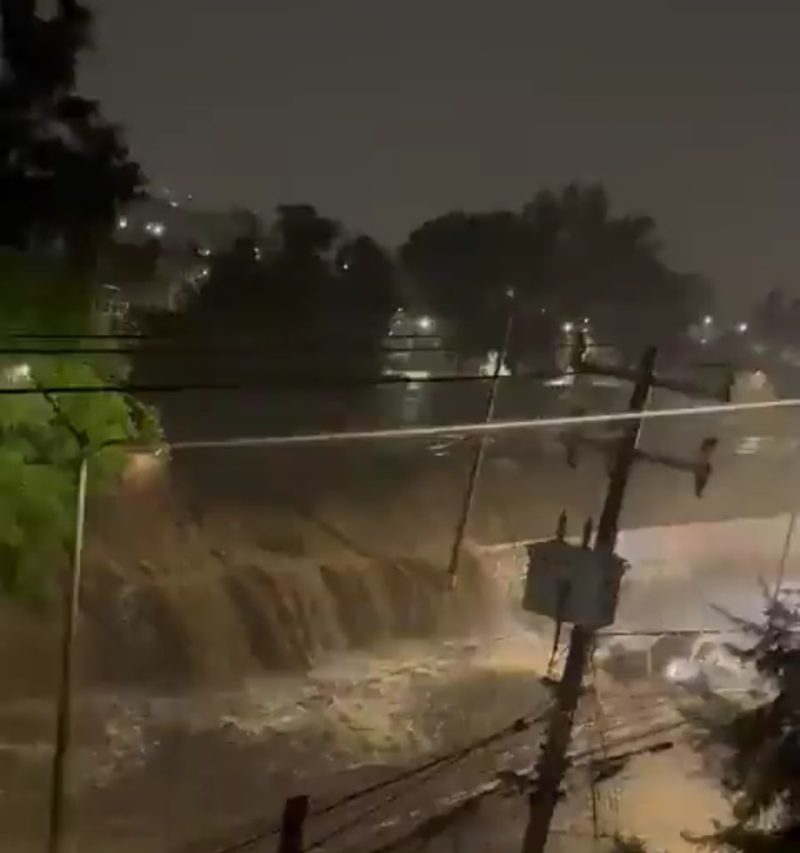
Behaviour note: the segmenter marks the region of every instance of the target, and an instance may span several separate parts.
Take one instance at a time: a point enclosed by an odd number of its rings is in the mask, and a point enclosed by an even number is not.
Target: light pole
[[[64,611],[60,653],[60,663],[55,740],[52,763],[48,837],[48,853],[63,853],[66,839],[67,775],[71,749],[74,651],[79,616],[88,475],[90,461],[98,453],[112,446],[126,446],[133,450],[136,446],[130,439],[112,439],[93,447],[85,433],[78,431],[70,422],[69,427],[76,440],[78,447],[75,472],[75,516],[69,576]],[[46,395],[60,419],[67,422],[56,401]]]
[[[111,439],[93,445],[88,434],[75,426],[64,412],[57,398],[41,388],[43,396],[52,408],[56,418],[74,437],[78,451],[75,463],[75,514],[69,576],[65,601],[60,652],[60,662],[55,739],[52,762],[48,836],[48,853],[63,853],[66,839],[67,773],[71,747],[74,652],[79,614],[88,475],[90,461],[95,455],[112,446],[126,446],[132,448],[136,446],[130,437]]]
[[[66,772],[71,742],[74,647],[80,604],[80,591],[85,519],[87,485],[90,450],[86,441],[82,439],[79,443],[79,453],[76,470],[75,518],[69,579],[62,632],[56,729],[52,768],[48,844],[48,853],[60,853],[64,849],[66,792],[65,787]]]

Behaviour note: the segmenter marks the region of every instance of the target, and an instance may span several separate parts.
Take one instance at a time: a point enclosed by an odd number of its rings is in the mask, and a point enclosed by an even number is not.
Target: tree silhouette
[[[131,161],[119,130],[102,118],[98,103],[75,94],[77,57],[88,45],[93,15],[76,0],[59,0],[57,12],[47,20],[37,14],[35,0],[0,0],[4,67],[0,83],[0,245],[20,249],[57,246],[63,249],[72,263],[85,268],[93,265],[99,246],[114,226],[119,205],[131,199],[142,184],[140,168]]]
[[[381,342],[386,334],[394,304],[394,270],[389,256],[369,237],[361,236],[334,244],[341,226],[306,205],[279,208],[275,229],[281,243],[271,255],[247,238],[238,239],[231,249],[214,257],[207,282],[178,314],[155,314],[144,320],[147,331],[192,343],[190,350],[170,357],[169,363],[143,353],[137,357],[137,376],[144,381],[163,380],[167,373],[176,381],[249,382],[285,386],[292,383],[326,386],[339,399],[338,410],[356,409],[366,397],[364,391],[346,390],[348,383],[377,377],[381,370]],[[231,345],[239,342],[246,350],[230,353]]]
[[[89,42],[91,15],[77,0],[60,0],[55,15],[46,19],[37,14],[35,0],[1,0],[3,66],[0,91],[0,340],[17,333],[85,334],[93,325],[93,280],[89,273],[104,235],[114,226],[118,204],[131,198],[141,180],[138,167],[130,161],[117,129],[102,120],[98,105],[75,94],[77,57]],[[101,449],[105,442],[153,438],[158,431],[151,413],[140,420],[122,394],[48,395],[30,393],[3,398],[0,414],[0,591],[17,596],[43,592],[73,534],[75,472],[80,453],[76,432],[97,452],[90,469],[92,487],[107,485],[124,464],[125,454],[121,447]],[[121,358],[69,358],[41,355],[5,355],[0,366],[3,384],[29,386],[99,386],[125,378],[127,365]]]
[[[686,333],[690,321],[709,303],[708,288],[697,277],[679,274],[669,268],[660,257],[655,222],[648,216],[612,215],[609,197],[601,186],[572,184],[557,192],[541,191],[519,212],[451,213],[425,223],[411,234],[400,252],[404,265],[417,282],[432,311],[452,329],[453,344],[465,355],[483,354],[496,345],[509,309],[508,298],[513,294],[518,327],[514,349],[517,359],[547,351],[563,321],[590,317],[595,338],[617,344],[626,354],[637,355],[645,344],[672,344]]]
[[[610,200],[603,186],[570,184],[559,193],[541,192],[523,211],[522,216],[543,234],[540,291],[546,294],[551,307],[567,319],[590,317],[595,338],[615,345],[634,358],[647,344],[670,346],[685,336],[691,321],[708,308],[710,293],[706,284],[696,276],[681,274],[670,269],[660,257],[660,247],[654,219],[641,215],[612,216]]]
[[[281,240],[283,256],[293,260],[319,258],[330,249],[341,227],[335,221],[319,215],[312,205],[298,204],[278,206],[278,217],[275,225],[275,229]]]
[[[747,853],[789,853],[800,849],[800,641],[800,612],[796,603],[781,596],[775,597],[765,590],[765,620],[761,625],[731,617],[752,641],[747,649],[732,649],[743,659],[755,663],[757,670],[771,682],[773,689],[771,697],[747,708],[711,696],[707,709],[698,719],[700,745],[725,747],[728,757],[723,768],[722,784],[732,799],[733,822],[708,836],[694,839],[703,847]]]
[[[521,288],[528,290],[536,284],[532,277],[532,265],[536,258],[537,236],[529,226],[513,213],[507,212],[469,214],[454,212],[427,222],[411,233],[401,250],[401,258],[405,267],[416,280],[428,308],[451,332],[452,342],[462,356],[483,355],[490,349],[498,347],[509,309],[509,298]]]

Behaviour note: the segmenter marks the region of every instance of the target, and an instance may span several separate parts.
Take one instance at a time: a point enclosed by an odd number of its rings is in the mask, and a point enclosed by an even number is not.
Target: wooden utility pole
[[[567,753],[571,737],[574,715],[579,701],[586,664],[594,642],[595,630],[576,624],[572,629],[567,660],[557,692],[556,707],[550,720],[546,739],[537,767],[534,781],[535,789],[529,796],[529,816],[521,853],[544,853],[551,823],[560,795],[560,788],[567,765]],[[613,553],[616,544],[619,522],[626,489],[636,454],[642,419],[636,418],[627,423],[619,440],[594,546],[594,551]],[[650,348],[644,353],[629,404],[629,411],[640,413],[644,410],[654,383],[656,348]]]
[[[304,824],[308,813],[309,799],[307,795],[292,796],[286,800],[282,820],[279,847],[279,853],[301,853],[304,848],[303,835]]]
[[[482,468],[489,440],[487,436],[480,436],[468,477],[467,487],[458,520],[448,565],[449,582],[453,587],[456,582],[462,546],[471,513],[478,481]],[[490,424],[494,417],[499,382],[507,359],[512,335],[514,314],[513,305],[508,314],[501,348],[497,353],[497,359],[492,374],[486,409],[485,423]]]

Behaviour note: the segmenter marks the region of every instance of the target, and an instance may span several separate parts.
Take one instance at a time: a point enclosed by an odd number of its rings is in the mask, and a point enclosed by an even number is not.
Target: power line
[[[0,388],[0,396],[20,396],[40,394],[76,394],[121,393],[125,394],[146,393],[170,394],[175,393],[260,390],[301,390],[314,389],[367,388],[393,385],[486,383],[491,382],[491,377],[480,374],[461,375],[457,374],[442,374],[431,376],[385,375],[378,378],[353,377],[346,379],[331,379],[327,377],[278,376],[263,381],[176,383],[168,384],[142,383],[42,387],[34,386]],[[518,378],[550,378],[555,374],[549,373],[520,374]]]
[[[212,355],[225,354],[240,354],[244,355],[256,353],[277,354],[299,351],[352,351],[354,356],[361,356],[369,347],[370,341],[363,342],[363,348],[359,348],[357,341],[352,343],[308,344],[300,346],[284,346],[277,344],[247,345],[218,345],[194,344],[98,347],[5,348],[0,350],[0,356],[74,356],[97,355],[134,355],[195,353]],[[373,350],[386,354],[437,353],[452,354],[457,350],[432,345],[419,347],[411,346],[398,347],[383,345]]]
[[[502,780],[493,780],[480,786],[468,795],[464,796],[446,811],[437,813],[421,821],[409,831],[396,838],[370,849],[368,853],[392,853],[408,842],[417,839],[427,841],[447,830],[452,823],[459,818],[472,812],[480,801],[503,790]],[[608,761],[617,761],[629,759],[638,755],[662,751],[673,746],[672,741],[662,741],[618,754],[608,755]],[[615,745],[686,726],[687,720],[667,727],[660,726],[641,734],[638,737],[615,741]],[[588,750],[572,758],[577,758],[582,762],[591,761],[596,750]],[[573,764],[573,769],[583,764]]]
[[[429,760],[420,765],[402,771],[389,778],[358,789],[309,812],[309,817],[323,816],[374,793],[439,768],[461,760],[472,753],[508,736],[524,730],[542,719],[546,712],[535,711],[525,717],[518,718],[508,725],[492,733],[465,746]],[[258,831],[244,839],[216,849],[214,853],[238,853],[267,838],[277,835],[282,827],[278,824]],[[194,850],[196,845],[190,845],[183,848],[184,853]],[[319,846],[325,841],[317,841],[306,849]]]
[[[640,630],[604,630],[596,632],[598,637],[660,637],[664,636],[675,637],[685,636],[689,637],[706,635],[711,636],[722,636],[732,634],[747,634],[746,630],[741,628],[721,629],[695,628],[697,629],[662,629]]]
[[[455,760],[459,760],[478,750],[489,746],[497,741],[514,734],[524,731],[545,717],[547,711],[537,710],[525,716],[516,719],[506,726],[463,747],[432,759],[416,767],[403,771],[389,779],[371,785],[336,800],[327,806],[311,812],[312,816],[326,814],[344,805],[390,786],[414,777],[419,774]]]
[[[737,403],[649,410],[638,415],[627,411],[621,412],[497,421],[461,423],[439,426],[409,427],[267,436],[247,436],[219,439],[177,441],[171,444],[172,449],[181,450],[209,449],[232,447],[240,448],[331,443],[366,440],[428,438],[442,436],[506,433],[534,429],[549,429],[584,424],[624,423],[636,416],[648,420],[776,409],[793,408],[800,406],[800,397],[769,402]]]
[[[389,778],[358,789],[310,812],[308,817],[320,817],[331,813],[342,807],[397,784],[440,769],[444,769],[473,753],[505,738],[522,732],[544,719],[547,709],[535,711],[528,715],[517,719],[500,729],[461,748],[431,759],[422,764],[402,771]],[[276,836],[281,830],[280,824],[270,824],[235,842],[215,848],[213,853],[239,853],[268,838]],[[397,798],[399,794],[383,800],[375,807],[361,813],[358,819],[341,826],[326,837],[313,842],[305,849],[309,851],[340,835]],[[687,720],[674,723],[668,723],[640,732],[636,732],[614,740],[612,746],[618,746],[637,741],[654,734],[667,732],[687,725]],[[587,749],[571,755],[571,760],[581,762],[592,756],[597,750]],[[621,729],[632,721],[627,717],[611,727],[610,732]],[[185,853],[202,849],[196,842],[180,848]],[[632,720],[640,719],[638,714]],[[652,712],[648,708],[647,717]]]
[[[35,341],[96,340],[154,341],[185,340],[190,336],[161,335],[146,333],[62,333],[34,333],[12,332],[3,336],[15,340],[31,340]],[[430,333],[415,333],[405,334],[393,333],[379,337],[406,340],[439,340],[444,339],[442,335]],[[330,337],[326,339],[333,343],[347,339]],[[287,340],[297,341],[297,336],[287,337]],[[253,338],[254,342],[261,343],[260,339]]]
[[[14,333],[0,335],[0,340],[4,338],[12,340],[53,342],[74,341],[110,341],[174,343],[176,349],[195,348],[216,350],[220,348],[213,337],[206,338],[202,344],[197,344],[192,341],[194,336],[186,335],[161,335],[145,333],[89,333],[85,334],[69,333],[60,334],[52,333]],[[270,344],[291,345],[298,349],[312,347],[319,345],[337,347],[343,344],[364,342],[364,338],[356,336],[307,339],[294,335],[283,338],[270,334]],[[437,341],[442,342],[446,339],[445,335],[430,333],[415,333],[403,334],[393,333],[376,336],[385,342]],[[265,346],[264,338],[251,338],[249,342],[237,345],[237,349],[259,349]],[[413,351],[423,352],[430,351],[457,352],[456,348],[446,348],[432,344],[428,350],[423,347],[408,347]],[[553,342],[542,348],[543,352],[573,348],[575,344]],[[593,350],[618,350],[618,344],[594,342],[589,347]],[[141,349],[131,347],[131,352],[141,352]],[[75,352],[85,352],[83,348],[76,347]],[[700,365],[713,367],[730,365]],[[233,335],[241,342],[241,335]],[[394,348],[388,347],[386,351],[393,352]],[[63,354],[68,354],[72,350],[65,350]]]
[[[439,772],[465,759],[474,752],[487,747],[498,741],[522,732],[544,718],[545,713],[540,712],[516,720],[508,726],[468,746],[435,760],[407,775],[405,781],[422,773],[431,773],[424,781],[428,781]],[[321,838],[304,848],[304,853],[320,847],[358,825],[365,819],[409,792],[407,788],[390,796],[336,828]],[[323,810],[312,814],[325,814]],[[402,781],[395,778],[395,782]]]
[[[414,788],[404,787],[383,799],[366,810],[362,811],[303,848],[303,853],[318,849],[360,825],[367,819],[408,794],[416,792],[419,785],[430,781],[442,772],[458,762],[461,757],[455,757],[438,765],[432,770],[428,770],[426,775],[415,777],[416,781]]]
[[[205,449],[225,447],[253,447],[279,445],[323,443],[344,441],[445,436],[461,433],[471,435],[511,432],[532,429],[544,429],[586,424],[625,423],[636,417],[646,420],[792,408],[800,407],[800,398],[789,398],[781,400],[758,402],[703,405],[694,407],[673,407],[636,414],[629,411],[495,421],[459,423],[439,426],[411,427],[266,436],[246,436],[223,439],[177,441],[171,444],[172,449]],[[28,387],[0,388],[0,396],[41,394],[152,393],[176,393],[196,391],[250,390],[268,390],[276,386],[254,383],[199,383],[195,385],[186,384],[164,385],[131,384],[125,385]],[[488,382],[491,377],[443,375],[418,379],[403,377],[387,377],[358,384],[367,386],[417,383]],[[289,380],[283,388],[298,388],[297,380]]]
[[[477,374],[408,375],[410,372],[382,375],[378,377],[358,377],[337,378],[325,376],[279,375],[262,381],[220,382],[177,382],[169,384],[141,383],[43,387],[39,385],[0,388],[0,396],[21,396],[33,394],[146,393],[169,393],[259,390],[295,390],[347,388],[366,388],[390,385],[430,384],[491,383],[493,388],[499,379],[512,380],[528,379],[543,380],[557,379],[569,375],[561,371],[525,371],[502,377],[493,375]],[[572,423],[591,422],[592,418],[611,419],[611,415],[596,416],[584,415],[584,421],[568,421]],[[0,350],[0,354],[26,354],[15,350]],[[118,351],[98,350],[101,354],[116,355]],[[87,350],[75,350],[73,354],[86,354]],[[484,427],[497,423],[483,421]],[[618,419],[627,413],[617,413]],[[762,406],[771,404],[747,404]],[[700,407],[691,410],[695,414]]]
[[[521,718],[509,726],[466,748],[443,757],[433,768],[440,772],[458,762],[474,752],[506,737],[523,732],[546,717],[545,712],[536,715],[533,719]],[[319,848],[362,823],[364,820],[411,791],[405,789],[394,794],[355,816],[304,848],[304,853]],[[650,735],[674,729],[677,724],[668,724],[621,738],[613,742],[615,746],[640,740]],[[577,754],[571,758],[583,761],[591,757],[599,750],[589,749]],[[631,723],[631,718],[625,718],[612,727],[612,731],[618,730]],[[424,771],[418,768],[413,776],[430,771],[432,767],[425,767]],[[311,813],[312,816],[326,813],[324,809]],[[647,708],[646,717],[651,717],[653,708]],[[427,777],[423,782],[429,781],[435,773]],[[631,755],[644,750],[631,751]],[[638,720],[638,715],[632,719]]]
[[[245,436],[222,439],[183,440],[172,443],[171,448],[180,450],[323,443],[348,441],[405,438],[425,438],[458,434],[475,435],[511,432],[532,429],[547,429],[586,424],[625,423],[637,417],[647,420],[793,408],[800,406],[800,397],[780,400],[746,403],[730,403],[660,409],[637,414],[629,411],[507,420],[503,421],[458,423],[438,426],[411,427],[263,436]],[[255,383],[199,383],[169,385],[145,384],[0,388],[0,396],[41,394],[154,393],[177,393],[197,391],[268,390],[278,386]],[[384,377],[378,380],[358,381],[356,387],[383,385],[492,381],[490,377],[444,375],[417,379],[406,377]],[[303,388],[293,378],[280,388]],[[517,378],[531,378],[536,374],[527,374]]]

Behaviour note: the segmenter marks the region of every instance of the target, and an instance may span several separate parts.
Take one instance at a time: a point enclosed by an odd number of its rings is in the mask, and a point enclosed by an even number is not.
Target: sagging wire
[[[248,448],[331,443],[372,440],[427,438],[458,435],[500,434],[538,429],[549,429],[581,424],[624,423],[634,419],[653,420],[791,408],[800,408],[800,398],[790,398],[782,400],[745,403],[714,404],[691,407],[675,407],[664,409],[652,409],[639,413],[625,411],[569,416],[559,416],[493,421],[490,425],[483,422],[472,422],[439,426],[408,427],[266,436],[247,436],[219,439],[177,441],[171,444],[173,450],[193,450],[231,448]]]
[[[365,797],[400,783],[459,762],[476,751],[491,745],[496,742],[524,731],[544,719],[549,709],[549,702],[546,709],[538,708],[530,714],[516,719],[506,726],[461,748],[431,759],[420,765],[404,770],[387,779],[366,786],[349,793],[329,803],[310,810],[308,817],[317,817],[324,816]],[[282,828],[279,821],[258,829],[242,839],[213,848],[213,853],[235,853],[252,848],[256,844],[279,834]],[[329,838],[314,841],[305,849],[309,850],[319,847],[326,840],[330,840],[351,828],[349,820],[347,827],[338,829]],[[201,849],[197,842],[181,847],[181,853],[195,853]],[[363,814],[358,817],[358,823],[365,819]],[[387,799],[380,803],[381,808],[386,805]],[[203,849],[208,849],[203,841],[199,843],[204,845]]]
[[[475,753],[509,737],[522,733],[546,717],[549,710],[549,706],[543,710],[539,709],[526,717],[518,718],[508,725],[460,749],[427,763],[421,767],[388,781],[383,785],[372,786],[370,793],[392,784],[414,778],[421,774],[427,774],[422,782],[428,781],[441,772],[450,768]],[[388,797],[379,803],[349,820],[304,848],[304,853],[318,848],[362,823],[364,819],[383,809],[388,804],[413,791],[408,789],[404,789]],[[312,815],[322,815],[350,800],[345,798],[324,809],[312,813]]]
[[[663,751],[672,747],[672,741],[660,741],[616,755],[609,755],[607,742],[603,744],[603,757],[599,762],[596,757],[599,748],[592,746],[571,756],[571,769],[580,768],[587,764],[597,774],[599,765],[610,762],[620,765],[632,756]],[[411,833],[376,849],[380,851],[391,850],[403,843],[416,837],[423,837],[426,841],[439,834],[460,814],[460,804],[466,802],[463,796],[454,809],[425,820]],[[521,775],[514,772],[498,774],[497,779],[479,787],[476,797],[468,796],[466,801],[475,802],[493,793],[500,793],[510,785],[519,793],[528,793],[532,789],[529,772]],[[676,723],[664,724],[618,738],[615,742],[616,747],[629,743],[633,743],[656,734],[665,733],[685,725],[686,721]],[[631,723],[639,720],[639,714],[632,719],[627,717],[614,728],[623,728]],[[653,710],[648,708],[645,716],[649,719]]]
[[[404,834],[380,845],[369,849],[368,853],[392,853],[412,841],[429,841],[445,832],[453,823],[462,817],[474,814],[481,801],[490,796],[501,793],[505,787],[505,781],[496,779],[480,786],[470,794],[462,798],[445,812],[439,812],[426,818]],[[642,754],[652,754],[672,749],[673,742],[665,740],[616,755],[610,756],[610,760],[623,761]],[[581,759],[592,759],[592,751],[580,755]],[[639,736],[639,738],[661,731],[657,729]],[[675,724],[672,729],[686,724],[685,720],[683,723]],[[535,780],[531,780],[531,784],[535,787]],[[584,766],[580,764],[574,766]]]

